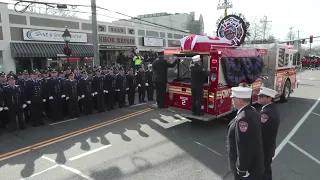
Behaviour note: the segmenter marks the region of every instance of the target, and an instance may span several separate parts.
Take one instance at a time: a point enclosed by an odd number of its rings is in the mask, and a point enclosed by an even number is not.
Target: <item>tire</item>
[[[289,80],[286,80],[283,90],[283,92],[281,96],[280,97],[280,102],[287,102],[289,99],[291,92],[291,84]]]

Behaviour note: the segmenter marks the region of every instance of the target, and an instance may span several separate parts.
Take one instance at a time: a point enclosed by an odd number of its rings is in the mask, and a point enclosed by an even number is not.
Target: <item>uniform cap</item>
[[[6,74],[4,72],[0,72],[0,76],[5,76]]]
[[[196,55],[192,57],[192,61],[195,62],[199,61],[200,59],[200,55]]]
[[[25,74],[29,74],[27,70],[23,70],[22,73]]]
[[[12,76],[8,76],[7,79],[10,80],[14,80],[16,79]]]
[[[263,87],[261,87],[260,90],[259,94],[257,95],[260,96],[264,95],[269,97],[276,98],[274,97],[278,94],[277,91],[274,90],[269,88]]]
[[[51,72],[52,73],[56,73],[57,71],[55,69],[51,69],[50,73]]]
[[[231,98],[235,98],[246,99],[251,98],[252,94],[252,89],[247,87],[233,87],[231,88],[232,92]]]
[[[122,67],[120,67],[119,70],[124,70],[124,68]]]
[[[152,64],[149,64],[148,67],[152,67]]]

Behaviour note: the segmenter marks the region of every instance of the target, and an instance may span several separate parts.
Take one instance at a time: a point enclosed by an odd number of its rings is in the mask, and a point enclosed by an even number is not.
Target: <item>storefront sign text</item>
[[[24,40],[29,41],[37,41],[56,42],[64,42],[63,36],[62,38],[63,31],[52,31],[48,30],[30,29],[23,29],[23,36]],[[85,33],[80,33],[70,32],[71,36],[70,42],[76,42],[87,43],[87,34]]]
[[[144,46],[155,47],[163,47],[164,43],[163,44],[163,39],[159,38],[143,37],[143,44]]]
[[[104,36],[99,36],[99,44],[115,44],[120,45],[118,44],[127,45],[135,45],[135,37],[124,37],[112,36],[108,36],[102,35]]]
[[[108,27],[108,31],[112,33],[126,34],[126,28],[121,27],[109,26]]]

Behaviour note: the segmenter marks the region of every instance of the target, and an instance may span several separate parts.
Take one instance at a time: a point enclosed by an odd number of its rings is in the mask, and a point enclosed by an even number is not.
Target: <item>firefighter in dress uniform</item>
[[[7,111],[4,110],[4,92],[3,94],[4,87],[8,85],[6,81],[6,74],[4,72],[0,72],[0,128],[5,128],[7,126],[8,122],[8,115]]]
[[[23,70],[22,72],[23,76],[23,79],[19,81],[18,80],[18,84],[21,88],[23,92],[24,93],[25,93],[26,87],[27,82],[31,79],[30,78],[29,74],[27,70]],[[24,108],[24,117],[26,122],[30,122],[30,117],[29,106],[28,106]],[[24,95],[25,97],[25,94]]]
[[[115,95],[116,95],[115,91],[116,79],[114,75],[114,71],[113,69],[109,67],[107,75],[105,77],[105,90],[108,97],[107,102],[107,110],[109,111],[113,109],[114,109],[115,103]]]
[[[70,118],[72,118],[79,117],[79,113],[78,100],[80,99],[79,96],[77,82],[74,78],[74,73],[71,72],[69,75],[69,79],[65,80],[63,90],[66,97],[66,99],[68,103],[68,114]]]
[[[17,127],[22,130],[26,128],[26,126],[23,117],[23,109],[27,106],[25,103],[24,92],[23,94],[22,88],[18,85],[14,85],[16,84],[15,79],[13,76],[9,76],[8,79],[8,85],[4,87],[3,91],[4,101],[4,110],[8,111],[8,116],[9,122],[17,122]]]
[[[86,115],[93,114],[93,96],[95,95],[92,89],[92,85],[91,81],[88,77],[88,75],[86,71],[83,71],[82,73],[82,77],[79,81],[79,92],[81,96],[81,102],[83,110],[83,113]]]
[[[119,108],[125,107],[126,92],[128,88],[127,85],[125,73],[123,68],[121,66],[119,69],[119,72],[116,77],[116,88],[115,88],[117,93],[117,97]]]
[[[236,117],[230,122],[228,126],[227,147],[229,157],[229,161],[230,169],[234,176],[235,180],[249,179],[250,180],[261,180],[264,170],[262,139],[261,126],[259,114],[256,111],[252,106],[250,106],[252,90],[251,88],[243,87],[233,87],[232,90],[232,95],[231,95],[234,106],[238,111]]]
[[[99,67],[96,71],[96,76],[94,77],[93,84],[93,89],[95,94],[96,102],[97,109],[99,113],[101,112],[105,112],[104,101],[105,92],[104,77],[101,73],[101,69],[100,71]]]
[[[136,82],[136,75],[135,77],[133,68],[130,68],[126,77],[128,86],[128,90],[127,90],[129,106],[130,106],[134,105],[135,99],[135,94],[137,85]]]
[[[145,101],[146,88],[146,84],[147,86],[145,71],[142,65],[141,67],[140,65],[139,70],[136,75],[136,81],[138,85],[138,91],[139,103],[143,103],[147,101]]]
[[[272,160],[275,154],[276,144],[276,139],[280,123],[280,115],[272,101],[275,97],[277,93],[278,92],[265,87],[261,87],[259,95],[258,93],[258,100],[259,104],[263,105],[260,113],[260,117],[262,129],[263,153],[264,151],[264,164],[265,168],[263,178],[263,180],[272,180],[272,170],[271,166]]]
[[[172,63],[168,63],[167,60],[164,59],[164,54],[165,53],[161,52],[159,53],[158,54],[158,59],[155,61],[154,61],[152,65],[155,78],[154,81],[155,85],[156,93],[157,108],[165,108],[165,98],[166,92],[167,78],[168,68],[172,68],[175,67],[178,62],[178,59],[177,59]]]
[[[58,78],[58,74],[56,70],[54,69],[52,69],[50,73],[51,77],[52,78],[49,78],[47,82],[47,86],[48,102],[50,104],[50,108],[52,113],[52,116],[51,116],[54,122],[61,121],[63,120],[63,103],[65,95],[63,93],[63,86],[64,82],[62,79]]]
[[[42,73],[42,81],[44,84],[44,92],[46,93],[46,97],[48,98],[49,97],[47,93],[48,93],[49,90],[48,89],[49,72],[48,70],[47,70],[43,70]],[[52,111],[49,100],[50,99],[46,99],[46,102],[44,103],[45,107],[44,105],[45,114],[48,118],[52,118]]]
[[[149,64],[148,66],[148,70],[146,72],[146,77],[147,81],[146,85],[147,91],[147,95],[148,101],[153,101],[154,99],[153,100],[155,86],[154,85],[154,74],[152,70],[152,64]]]
[[[192,57],[192,60],[194,63],[190,65],[191,81],[191,86],[192,110],[192,114],[195,115],[199,116],[203,114],[201,111],[201,108],[203,100],[203,94],[204,94],[203,90],[206,79],[209,75],[209,72],[204,69],[201,64],[201,60],[200,55],[196,55]]]
[[[31,79],[27,82],[26,86],[25,95],[26,101],[29,107],[30,111],[30,117],[32,121],[32,126],[37,126],[44,125],[43,118],[44,103],[46,102],[45,89],[45,83],[39,79],[39,72],[35,70],[31,73]]]

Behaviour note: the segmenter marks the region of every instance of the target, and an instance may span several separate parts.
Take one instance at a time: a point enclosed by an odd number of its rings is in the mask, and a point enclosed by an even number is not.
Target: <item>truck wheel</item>
[[[287,80],[284,86],[282,95],[280,97],[280,101],[283,102],[287,102],[289,99],[291,92],[291,84],[289,80]]]

